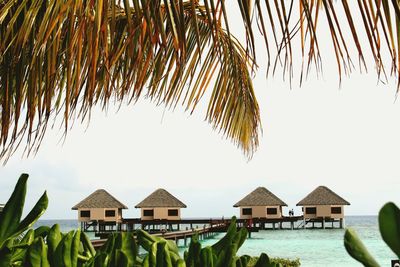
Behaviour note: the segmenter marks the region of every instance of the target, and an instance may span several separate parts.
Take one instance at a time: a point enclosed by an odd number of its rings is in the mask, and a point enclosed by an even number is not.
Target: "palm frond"
[[[358,58],[361,67],[367,69],[366,56],[374,61],[378,76],[386,75],[388,67],[397,79],[400,72],[400,61],[399,57],[400,49],[400,2],[393,0],[358,0],[354,1],[342,0],[335,1],[331,0],[293,0],[287,1],[281,0],[267,1],[254,0],[256,8],[252,9],[245,6],[252,6],[251,1],[238,1],[241,12],[246,36],[249,55],[255,58],[255,46],[254,37],[257,27],[265,39],[267,51],[267,63],[274,59],[276,64],[282,57],[284,69],[291,78],[293,59],[301,58],[306,64],[307,73],[312,64],[314,63],[318,72],[321,68],[321,57],[319,44],[321,32],[330,32],[331,40],[324,39],[324,43],[331,42],[338,69],[339,79],[344,73],[349,74],[353,68],[354,56]],[[267,38],[272,31],[278,47],[275,54],[270,52],[270,47]],[[292,48],[294,41],[298,41],[301,48],[298,54]],[[360,36],[366,36],[367,42],[360,41]],[[391,66],[384,66],[387,61],[391,62]],[[319,23],[323,18],[327,23]],[[303,78],[303,70],[301,70],[301,79]],[[256,18],[255,22],[248,18]],[[356,55],[352,55],[353,51],[356,51]],[[292,10],[298,9],[299,13]],[[249,3],[244,6],[244,2]]]
[[[257,146],[260,117],[259,110],[248,69],[254,63],[244,49],[230,34],[221,27],[221,6],[210,4],[200,5],[194,1],[155,0],[116,1],[77,1],[73,0],[53,1],[32,0],[28,1],[0,1],[0,80],[1,130],[0,140],[3,150],[1,157],[6,160],[15,150],[23,139],[27,138],[27,154],[37,151],[51,117],[62,116],[66,132],[71,120],[88,118],[93,107],[98,104],[105,108],[113,101],[137,101],[141,95],[149,97],[158,103],[173,107],[180,103],[193,111],[209,86],[213,83],[206,119],[239,145],[250,155]]]
[[[293,60],[301,58],[300,83],[313,64],[319,72],[322,68],[320,42],[331,43],[339,77],[352,71],[357,58],[361,68],[369,69],[368,60],[373,59],[378,76],[387,76],[388,67],[384,62],[390,62],[390,73],[398,78],[400,71],[400,5],[398,1],[380,0],[297,0],[239,0],[233,3],[222,0],[108,0],[64,0],[50,1],[28,0],[20,1],[2,0],[0,5],[0,83],[1,129],[0,140],[3,151],[1,157],[5,160],[26,137],[28,151],[36,151],[43,137],[51,116],[63,116],[65,131],[69,130],[69,122],[76,118],[81,119],[88,118],[93,105],[100,104],[104,108],[115,99],[120,103],[125,100],[136,101],[141,96],[148,96],[158,103],[173,107],[180,103],[192,112],[208,88],[212,88],[206,118],[218,129],[238,144],[250,155],[257,146],[260,123],[259,110],[249,73],[257,68],[256,59],[267,61],[267,74],[271,66],[274,72],[282,64],[285,76],[293,77]],[[232,31],[231,17],[227,9],[228,4],[239,9],[245,32],[244,47],[236,40]],[[257,30],[263,35],[267,58],[256,56],[256,41]],[[330,33],[330,39],[321,38],[321,32]],[[361,36],[366,36],[368,42],[363,42]]]

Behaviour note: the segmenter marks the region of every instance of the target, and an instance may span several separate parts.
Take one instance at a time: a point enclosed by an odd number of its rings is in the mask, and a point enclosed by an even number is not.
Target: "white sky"
[[[163,187],[183,201],[189,207],[183,211],[183,217],[231,216],[239,212],[231,206],[258,186],[265,186],[286,202],[291,208],[318,185],[326,185],[353,204],[346,209],[348,215],[365,215],[376,214],[381,206],[388,201],[400,202],[400,169],[397,162],[400,154],[400,102],[395,100],[396,84],[393,78],[388,84],[378,83],[372,64],[369,74],[358,74],[356,70],[349,78],[345,78],[339,89],[334,58],[331,50],[324,59],[324,77],[319,79],[313,75],[299,89],[296,78],[291,88],[279,75],[265,80],[265,70],[262,63],[254,82],[257,97],[260,105],[263,130],[258,151],[250,162],[231,142],[224,139],[204,121],[205,101],[191,117],[180,108],[173,111],[158,107],[146,100],[139,101],[136,105],[122,108],[116,115],[113,110],[106,114],[97,110],[93,114],[89,127],[77,123],[69,133],[64,144],[58,142],[63,133],[57,129],[49,131],[37,156],[28,158],[13,157],[6,166],[0,168],[0,203],[7,200],[20,173],[25,172],[30,174],[26,206],[30,208],[46,188],[51,202],[43,218],[48,219],[76,218],[76,212],[71,211],[71,207],[98,188],[104,188],[129,207],[123,217],[138,217],[140,212],[133,207],[156,188]]]

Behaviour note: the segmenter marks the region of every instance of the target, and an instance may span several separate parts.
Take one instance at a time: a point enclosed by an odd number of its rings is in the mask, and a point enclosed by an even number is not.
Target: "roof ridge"
[[[323,185],[321,185],[317,187],[305,197],[296,204],[297,206],[312,205],[350,205],[350,203],[336,193],[328,187]]]
[[[260,186],[248,194],[234,205],[234,207],[245,206],[266,206],[270,205],[279,206],[287,206],[287,204],[277,196],[265,187]]]
[[[74,210],[81,208],[101,208],[111,208],[112,205],[115,205],[116,208],[127,209],[129,208],[117,199],[105,189],[97,189],[92,193],[74,206],[71,208]],[[103,198],[107,198],[111,199],[111,203],[105,199]]]
[[[150,194],[144,199],[135,206],[135,208],[150,207],[177,207],[186,208],[187,206],[181,201],[165,189],[163,188],[158,188]]]

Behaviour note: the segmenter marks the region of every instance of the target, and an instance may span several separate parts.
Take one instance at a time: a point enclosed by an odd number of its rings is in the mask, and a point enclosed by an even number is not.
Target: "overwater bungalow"
[[[332,228],[334,221],[339,221],[339,227],[343,229],[344,209],[344,205],[350,205],[350,203],[338,195],[326,186],[319,186],[298,203],[297,202],[297,206],[301,206],[304,214],[304,227],[307,222],[321,222],[324,229],[325,227],[325,222],[328,221],[332,222]]]
[[[78,211],[78,220],[82,225],[84,230],[89,226],[88,223],[89,222],[95,223],[100,222],[110,223],[114,224],[122,222],[122,209],[127,209],[127,206],[123,204],[114,197],[104,189],[99,189],[94,192],[87,197],[76,205],[71,208]]]
[[[181,208],[186,208],[187,206],[182,202],[174,196],[164,189],[158,189],[155,191],[134,207],[141,209],[141,220],[181,220]]]
[[[238,202],[233,207],[240,207],[240,218],[243,219],[263,218],[272,219],[277,219],[282,218],[282,207],[287,205],[287,204],[271,192],[264,187],[258,187],[253,191]]]

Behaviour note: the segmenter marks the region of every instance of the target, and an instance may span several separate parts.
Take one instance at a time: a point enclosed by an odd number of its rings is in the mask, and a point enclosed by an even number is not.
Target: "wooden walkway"
[[[125,219],[119,224],[114,223],[94,222],[90,224],[83,224],[82,229],[86,232],[94,232],[96,237],[100,237],[100,239],[92,240],[92,243],[95,248],[101,247],[106,241],[106,237],[112,232],[125,231],[134,233],[135,229],[142,229],[153,235],[162,237],[169,240],[173,240],[177,243],[182,239],[186,247],[188,240],[197,233],[200,239],[205,239],[218,233],[226,231],[231,222],[231,219],[219,219],[211,218],[207,219],[203,218],[174,220],[141,220],[137,218],[132,219]],[[325,228],[325,223],[331,222],[331,229],[335,220],[326,218],[308,219],[305,222],[303,216],[290,216],[277,219],[264,218],[242,219],[236,219],[237,228],[245,227],[249,232],[249,237],[251,237],[251,233],[261,230],[270,230],[287,229],[294,230],[308,228],[307,225],[312,224],[311,228],[315,228],[315,223],[321,224],[321,228]],[[340,227],[343,227],[341,222]]]
[[[189,238],[190,240],[194,235],[198,234],[200,240],[203,239],[209,238],[209,237],[214,235],[222,230],[226,230],[227,225],[225,224],[214,224],[214,225],[206,227],[187,230],[167,232],[161,232],[153,234],[151,235],[156,236],[158,236],[168,240],[174,240],[177,244],[179,240],[183,240],[184,241],[184,245],[187,246],[187,242]],[[96,250],[97,249],[99,248],[108,240],[103,238],[104,239],[101,239],[91,240],[92,244]]]
[[[105,238],[112,232],[121,231],[132,232],[138,229],[142,229],[152,234],[156,234],[164,232],[190,231],[193,229],[199,230],[203,228],[210,228],[214,232],[222,232],[226,231],[227,226],[231,223],[231,219],[217,218],[196,218],[176,220],[142,220],[139,218],[133,218],[131,219],[123,219],[120,223],[99,221],[86,222],[82,222],[81,229],[85,232],[94,232],[96,237]],[[272,230],[283,229],[289,229],[293,230],[297,229],[297,226],[303,222],[303,216],[291,216],[289,217],[285,217],[273,219],[269,218],[237,219],[236,221],[237,227],[246,227],[251,232],[257,232],[260,230],[274,229]],[[213,227],[216,225],[224,225],[224,227]]]

